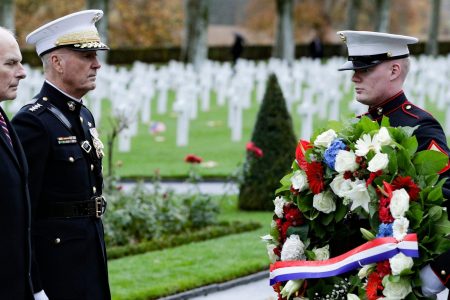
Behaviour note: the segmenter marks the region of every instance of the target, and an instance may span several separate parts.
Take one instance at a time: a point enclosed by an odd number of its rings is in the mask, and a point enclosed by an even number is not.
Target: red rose
[[[302,215],[300,211],[297,207],[293,206],[295,207],[290,207],[286,213],[285,214],[285,218],[295,226],[303,224],[303,220]]]
[[[248,142],[246,145],[246,149],[247,151],[252,153],[258,158],[259,158],[263,157],[263,153],[262,149],[258,147],[252,142]]]
[[[407,192],[412,202],[413,201],[418,200],[420,191],[420,188],[413,182],[411,177],[409,176],[404,177],[400,176],[397,176],[392,183],[392,185],[396,190],[399,189],[404,188]]]
[[[200,157],[193,154],[188,154],[184,159],[185,162],[193,164],[198,164],[202,162],[202,158],[200,158]]]

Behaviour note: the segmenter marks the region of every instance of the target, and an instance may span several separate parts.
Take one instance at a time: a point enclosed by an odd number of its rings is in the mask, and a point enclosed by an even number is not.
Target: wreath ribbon
[[[322,278],[340,275],[368,264],[374,263],[388,259],[400,253],[410,257],[419,257],[417,234],[407,234],[403,240],[399,242],[395,238],[391,237],[376,238],[341,255],[327,260],[317,261],[307,261],[303,260],[293,261],[280,261],[276,262],[270,266],[270,285],[284,281],[300,279],[317,278]]]

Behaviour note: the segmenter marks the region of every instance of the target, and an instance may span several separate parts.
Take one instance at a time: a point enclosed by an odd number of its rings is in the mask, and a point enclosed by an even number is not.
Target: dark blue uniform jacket
[[[418,151],[430,149],[440,151],[448,155],[450,154],[450,149],[448,148],[445,134],[440,124],[431,114],[408,101],[402,90],[401,92],[376,107],[372,107],[367,114],[373,119],[379,121],[383,115],[388,116],[391,126],[408,126],[412,127],[419,126],[414,133],[418,142]],[[446,287],[450,288],[450,251],[440,256],[434,261],[431,264],[432,269]],[[444,198],[448,199],[445,203],[448,213],[450,205],[450,179],[448,179],[443,188]],[[449,165],[440,172],[442,178],[449,178],[450,175]]]
[[[11,121],[22,143],[29,165],[29,182],[32,211],[32,229],[33,251],[32,278],[35,291],[44,290],[50,299],[90,299],[94,300],[110,299],[103,226],[100,218],[92,217],[59,218],[49,214],[50,207],[54,207],[55,203],[86,201],[102,193],[101,159],[86,152],[81,148],[80,141],[88,140],[93,145],[91,136],[84,134],[96,126],[94,120],[88,109],[80,103],[65,95],[49,84],[45,82],[34,103],[23,107]],[[70,123],[70,129],[54,114],[50,111],[51,106],[56,107]]]

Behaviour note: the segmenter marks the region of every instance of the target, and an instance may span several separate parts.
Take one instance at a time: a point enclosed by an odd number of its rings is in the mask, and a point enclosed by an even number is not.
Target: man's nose
[[[17,76],[17,78],[22,79],[26,78],[26,73],[25,69],[21,63],[19,63],[19,68]]]

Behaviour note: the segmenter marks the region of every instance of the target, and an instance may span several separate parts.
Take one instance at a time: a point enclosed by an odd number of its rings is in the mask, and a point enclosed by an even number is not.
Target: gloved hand
[[[420,276],[422,283],[421,289],[424,296],[434,299],[436,299],[436,295],[445,289],[445,286],[443,285],[438,277],[431,268],[430,265],[426,265],[420,272]]]
[[[34,294],[34,299],[37,300],[49,300],[49,299],[45,293],[45,292],[46,291],[42,290],[39,292]]]

